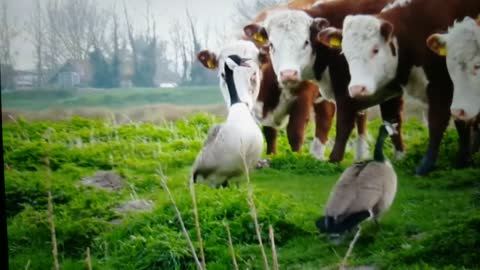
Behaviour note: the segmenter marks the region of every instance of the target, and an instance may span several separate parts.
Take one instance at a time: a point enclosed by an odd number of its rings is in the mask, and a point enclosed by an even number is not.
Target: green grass
[[[85,269],[85,249],[90,246],[95,269],[194,269],[194,263],[175,217],[174,211],[161,187],[156,170],[160,167],[168,177],[168,184],[183,215],[192,239],[196,239],[187,182],[191,165],[210,126],[221,120],[210,115],[200,114],[189,118],[160,126],[147,123],[139,124],[116,125],[98,120],[75,118],[67,122],[28,122],[21,119],[14,123],[4,125],[4,144],[10,265],[10,269],[24,269],[29,262],[29,269],[48,269],[52,267],[47,209],[47,193],[50,181],[53,198],[60,263],[63,269]],[[399,177],[398,195],[390,211],[382,218],[380,229],[369,223],[362,225],[362,233],[349,261],[349,265],[374,265],[381,269],[480,269],[478,254],[480,246],[480,154],[476,155],[472,168],[454,170],[452,166],[457,145],[455,131],[449,130],[442,145],[438,170],[429,177],[417,178],[412,173],[424,150],[427,131],[420,123],[412,121],[405,124],[405,135],[409,153],[403,161],[393,162]],[[345,167],[352,163],[351,145],[344,163],[337,165],[317,161],[308,154],[308,145],[312,139],[313,129],[309,125],[307,141],[301,154],[289,153],[284,132],[279,139],[280,153],[272,158],[272,168],[253,171],[252,175],[258,212],[264,243],[268,243],[267,227],[270,223],[274,228],[281,269],[304,269],[337,268],[348,247],[348,242],[338,245],[333,244],[317,232],[313,222],[322,212],[332,187]],[[246,199],[246,187],[213,190],[205,185],[197,185],[197,196],[208,269],[232,269],[223,221],[229,222],[240,268],[261,269],[262,263],[253,224]],[[115,193],[80,186],[81,178],[93,174],[99,169],[116,171],[130,184]],[[127,215],[119,226],[109,221],[122,217],[111,209],[124,201],[130,200],[132,196],[155,201],[153,212]],[[375,135],[380,121],[370,123],[370,134]],[[45,157],[50,158],[51,177],[44,162]],[[385,152],[392,157],[392,147],[389,141]]]
[[[14,109],[30,111],[35,111],[49,109],[87,107],[126,108],[124,107],[151,105],[161,103],[165,103],[177,105],[208,105],[221,103],[223,99],[217,86],[211,86],[209,87],[182,87],[170,89],[139,88],[131,89],[111,89],[59,90],[33,90],[2,92],[2,109]]]

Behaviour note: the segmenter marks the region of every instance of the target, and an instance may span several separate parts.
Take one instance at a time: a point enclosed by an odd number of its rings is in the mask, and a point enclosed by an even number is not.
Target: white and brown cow
[[[453,26],[449,28],[448,33],[437,33],[430,36],[427,40],[427,45],[432,51],[441,56],[446,56],[446,64],[454,87],[452,103],[450,109],[452,116],[457,119],[466,121],[466,136],[465,140],[469,141],[469,135],[473,134],[473,139],[472,148],[470,152],[479,151],[480,113],[480,16],[475,20],[467,16],[463,21],[455,22]]]
[[[276,141],[278,130],[286,126],[288,141],[293,151],[299,152],[303,143],[305,129],[313,107],[316,127],[315,138],[312,143],[311,150],[312,155],[321,160],[324,158],[325,148],[335,109],[335,105],[329,102],[315,103],[319,95],[318,86],[309,82],[305,82],[297,87],[293,92],[282,91],[277,82],[272,66],[268,60],[268,56],[263,54],[252,42],[244,40],[235,40],[223,47],[217,54],[206,50],[199,53],[197,57],[202,64],[209,69],[216,70],[228,55],[235,54],[246,59],[250,59],[251,70],[250,91],[253,102],[252,111],[259,124],[263,125],[263,130],[267,144],[267,154],[272,154],[277,152]],[[227,89],[220,69],[219,71],[220,87],[227,104],[229,99]]]
[[[338,0],[318,3],[309,10],[282,10],[269,13],[263,24],[249,24],[244,29],[245,35],[257,43],[268,48],[273,67],[281,87],[288,89],[296,86],[306,80],[316,80],[319,85],[322,98],[336,102],[337,110],[337,130],[334,147],[330,156],[330,161],[338,162],[343,159],[346,143],[356,121],[360,129],[357,144],[356,158],[361,158],[367,155],[368,151],[365,133],[366,115],[362,111],[361,104],[351,99],[347,91],[347,85],[349,78],[348,67],[344,58],[339,52],[333,52],[323,45],[317,42],[317,33],[329,24],[340,26],[344,17],[350,14],[379,12],[390,0]],[[390,121],[401,122],[398,112],[402,105],[402,101],[397,99],[382,107],[382,115]],[[402,153],[404,149],[400,134],[395,136],[394,142],[398,153]]]
[[[407,86],[414,72],[426,79],[426,95],[428,102],[428,116],[429,138],[428,149],[420,165],[415,172],[419,175],[425,175],[433,169],[444,132],[448,124],[450,116],[450,106],[453,94],[453,88],[444,59],[433,53],[427,48],[425,40],[434,32],[446,30],[457,19],[461,19],[466,16],[476,16],[480,11],[480,0],[445,0],[440,2],[436,0],[398,0],[389,5],[376,15],[357,15],[347,16],[343,23],[343,31],[338,29],[326,29],[321,33],[322,39],[327,45],[329,40],[335,40],[336,45],[340,44],[343,52],[348,62],[351,78],[349,86],[349,92],[352,97],[359,98],[375,95],[382,92],[397,91],[403,87]],[[465,123],[457,120],[455,123],[460,136],[460,147],[458,165],[465,165],[467,160],[465,133]]]
[[[480,15],[475,22],[474,18],[466,17],[463,21],[455,22],[453,26],[449,28],[448,32],[441,34],[439,33],[431,35],[427,40],[427,44],[432,51],[441,56],[446,56],[446,62],[448,70],[454,86],[453,99],[450,107],[452,116],[460,120],[472,121],[480,112]]]

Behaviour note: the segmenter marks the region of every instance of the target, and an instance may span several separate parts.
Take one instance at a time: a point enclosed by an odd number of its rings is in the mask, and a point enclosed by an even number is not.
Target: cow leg
[[[315,137],[313,141],[311,146],[310,153],[319,160],[324,160],[325,156],[326,144],[328,140],[328,135],[332,125],[333,118],[335,114],[335,103],[324,100],[319,103],[314,103],[315,121]]]
[[[402,114],[404,106],[404,101],[402,95],[389,100],[381,104],[380,105],[381,115],[383,120],[388,122],[397,124],[396,132],[392,136],[391,134],[391,139],[395,149],[395,159],[402,159],[405,155],[405,149],[401,129],[402,131],[402,126],[403,118]]]
[[[361,111],[356,113],[355,120],[355,124],[356,122],[358,137],[357,135],[356,145],[355,160],[360,160],[368,158],[369,152],[369,148],[367,138],[367,115],[366,111]]]
[[[458,168],[462,168],[466,167],[471,157],[470,146],[471,146],[470,142],[471,134],[471,124],[461,120],[455,120],[454,122],[459,138],[459,147],[456,164]]]
[[[264,134],[267,146],[267,155],[274,154],[278,153],[277,152],[277,150],[276,141],[278,132],[275,128],[267,126],[263,126],[263,134]]]
[[[307,97],[304,95],[299,95],[295,101],[292,105],[289,112],[289,121],[287,127],[287,135],[289,143],[293,152],[299,152],[303,143],[304,139],[304,134],[309,118],[309,114],[311,109],[312,103],[308,101]]]
[[[472,134],[472,148],[471,152],[472,154],[478,152],[480,152],[480,119],[477,120],[477,121],[473,123]],[[480,117],[480,116],[478,117],[479,119]]]
[[[448,125],[450,117],[450,107],[453,95],[453,91],[450,91],[441,85],[436,87],[429,83],[427,87],[427,93],[429,102],[428,115],[429,141],[427,151],[422,159],[421,164],[417,167],[416,172],[417,175],[426,175],[433,169],[438,155],[440,145],[445,131]]]
[[[347,100],[339,99],[337,97],[337,111],[336,130],[336,134],[335,141],[330,157],[330,162],[339,162],[343,160],[347,141],[351,133],[354,126],[356,112],[351,109],[351,105]]]

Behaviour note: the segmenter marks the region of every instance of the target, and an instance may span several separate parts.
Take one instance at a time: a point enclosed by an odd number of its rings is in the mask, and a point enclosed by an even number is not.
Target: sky
[[[211,26],[212,32],[216,29],[223,31],[230,31],[232,18],[236,0],[151,0],[151,12],[157,23],[157,31],[160,39],[168,39],[168,32],[170,27],[170,23],[173,19],[184,16],[187,7],[193,17],[197,18],[198,26],[204,28],[207,24]],[[15,64],[17,69],[32,69],[34,65],[34,51],[31,45],[27,34],[23,34],[13,41],[13,50],[15,54]],[[35,0],[6,0],[8,5],[10,20],[13,21],[17,28],[25,28],[26,22],[33,9]],[[145,28],[145,19],[146,7],[145,0],[125,0],[129,14],[134,24],[134,28],[140,30]],[[112,8],[117,1],[117,9],[121,12],[120,18],[123,18],[122,5],[122,0],[92,0],[99,4],[103,8]],[[41,0],[45,4],[48,0]],[[214,42],[209,42],[208,44],[214,44]],[[214,36],[213,32],[210,36]]]

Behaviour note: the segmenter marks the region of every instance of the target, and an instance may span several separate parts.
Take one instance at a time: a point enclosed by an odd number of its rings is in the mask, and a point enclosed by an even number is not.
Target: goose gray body
[[[201,151],[197,157],[193,167],[194,182],[199,176],[203,178],[202,181],[212,186],[226,185],[228,180],[233,177],[241,175],[244,171],[243,154],[249,169],[254,167],[260,159],[263,148],[263,136],[258,126],[255,122],[248,109],[244,104],[237,104],[231,108],[226,122],[211,128]]]
[[[374,160],[354,163],[343,172],[331,193],[325,209],[325,216],[317,220],[317,227],[322,232],[340,234],[348,231],[367,218],[372,218],[376,219],[384,212],[389,209],[393,202],[397,191],[397,176],[394,169],[389,161],[385,160],[383,153],[383,147],[384,141],[390,131],[394,129],[381,125],[375,148]]]
[[[369,211],[375,217],[390,207],[396,194],[397,184],[397,176],[390,163],[386,162],[368,161],[370,162],[358,163],[348,168],[344,172],[335,186],[327,204],[325,214],[339,221],[351,214],[363,211]]]
[[[225,122],[211,128],[200,152],[197,157],[193,166],[192,172],[193,182],[204,182],[214,187],[223,186],[228,185],[228,180],[233,177],[241,175],[245,170],[244,161],[249,169],[254,167],[260,159],[263,148],[263,135],[259,127],[255,121],[247,102],[251,97],[249,93],[249,81],[251,77],[251,68],[248,66],[242,66],[242,59],[235,55],[228,57],[225,63],[225,76],[224,80],[229,92],[230,104],[228,115]]]

